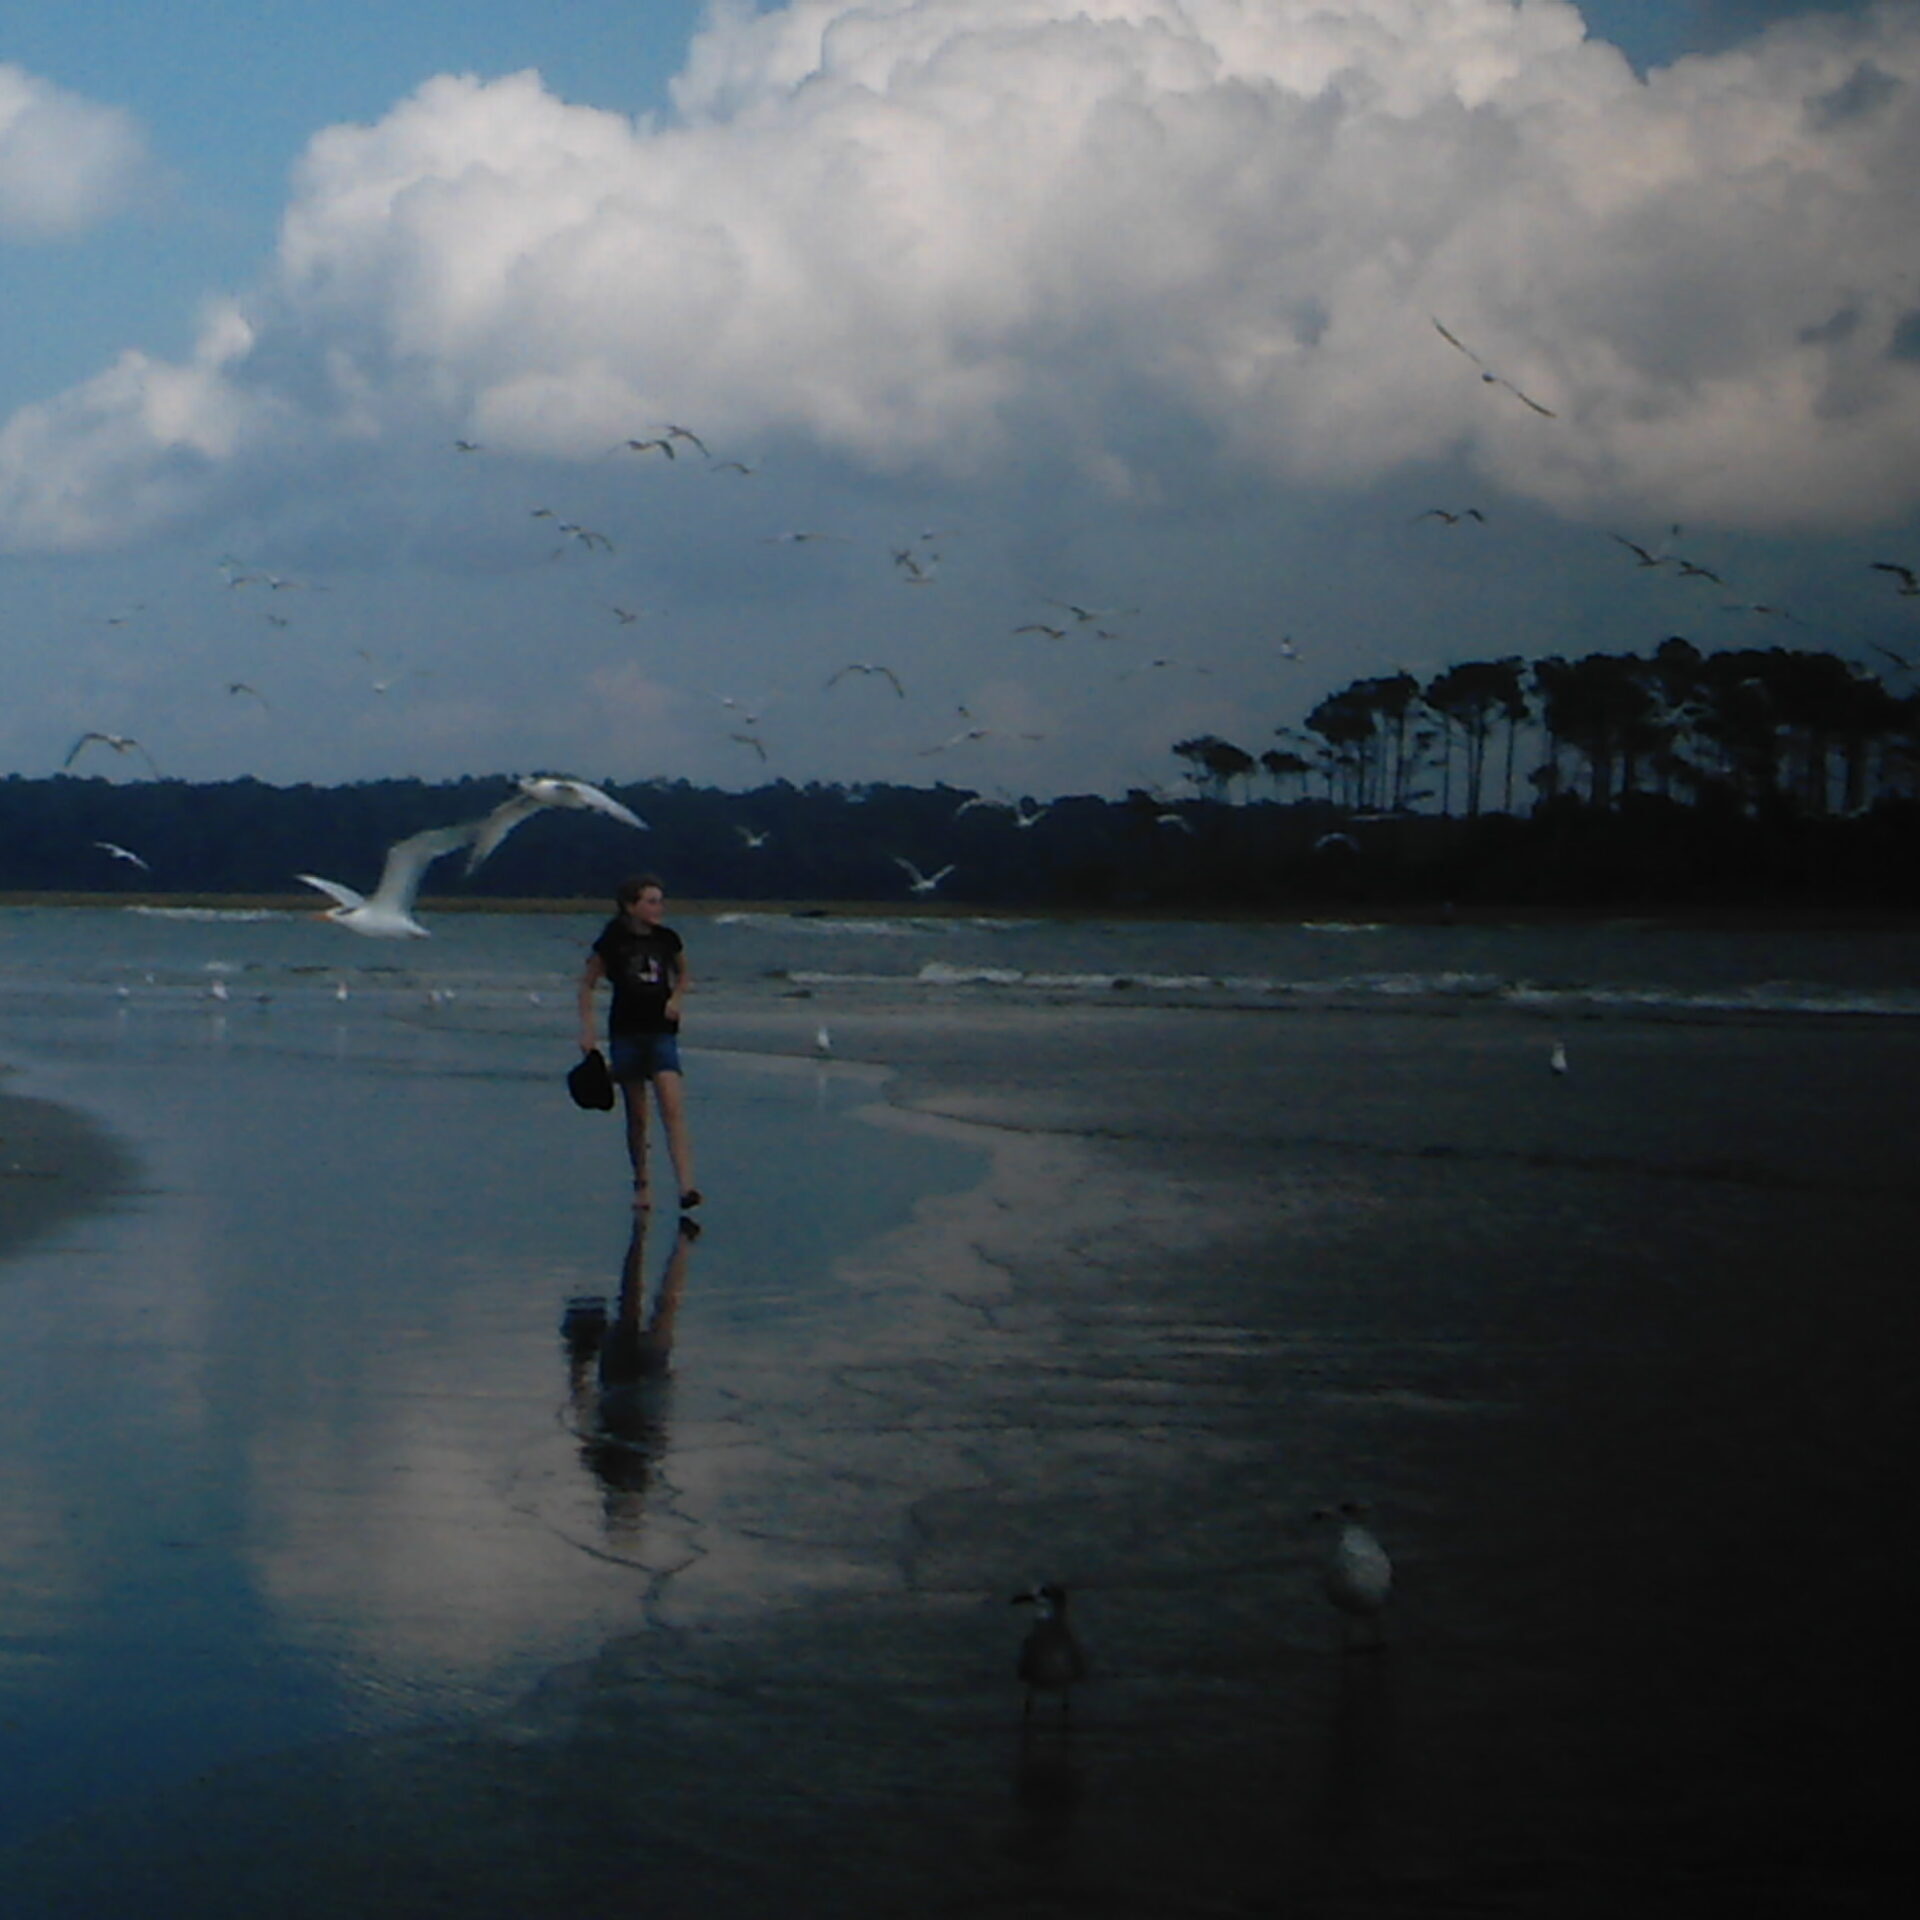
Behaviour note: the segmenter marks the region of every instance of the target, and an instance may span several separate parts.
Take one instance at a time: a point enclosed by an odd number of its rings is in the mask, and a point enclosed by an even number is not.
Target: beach
[[[724,1380],[708,1375],[696,1318],[731,1200],[714,1181],[672,1353],[672,1405],[602,1395],[600,1433],[629,1443],[594,1491],[617,1598],[581,1656],[553,1664],[506,1703],[269,1750],[125,1793],[0,1852],[20,1915],[573,1913],[1329,1914],[1865,1911],[1893,1882],[1896,1708],[1881,1678],[1893,1628],[1907,1341],[1920,1034],[1904,1019],[1608,1008],[1546,1022],[1534,1006],[1407,1000],[1253,1007],[1030,992],[1012,1001],[918,980],[834,995],[830,1060],[814,1058],[826,987],[703,994],[698,1044],[769,1088],[833,1083],[855,1127],[972,1158],[835,1263],[847,1309],[731,1348]],[[1380,1651],[1350,1652],[1322,1591],[1315,1508],[1362,1499],[1396,1566]],[[1065,1584],[1092,1666],[1066,1717],[1045,1698],[1023,1719],[1012,1594],[1041,1579]],[[86,1132],[41,1134],[75,1182],[93,1150]],[[641,1257],[649,1274],[674,1250],[664,1222]],[[1565,1035],[1570,1071],[1548,1071],[1548,1035]],[[9,1103],[9,1143],[35,1112]]]

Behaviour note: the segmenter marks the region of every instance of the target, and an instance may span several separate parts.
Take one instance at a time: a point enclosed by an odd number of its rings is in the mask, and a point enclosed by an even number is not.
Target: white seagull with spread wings
[[[517,826],[536,813],[548,809],[591,810],[634,828],[646,831],[647,823],[631,810],[600,789],[584,781],[570,777],[545,775],[520,778],[516,783],[520,791],[482,820],[466,829],[473,837],[473,847],[467,863],[467,873],[472,874]]]
[[[378,938],[428,937],[429,930],[414,917],[413,908],[425,871],[435,860],[473,841],[480,823],[470,823],[421,831],[390,846],[378,885],[371,897],[337,882],[305,872],[294,877],[334,899],[336,905],[323,911],[323,917],[363,936]]]
[[[931,875],[924,875],[911,861],[899,856],[894,856],[895,862],[909,875],[910,891],[917,896],[932,894],[944,879],[955,869],[951,862]]]
[[[135,738],[97,730],[88,730],[78,737],[63,763],[63,770],[70,767],[83,749],[91,742],[100,742],[120,754],[135,752],[145,759],[155,778],[161,777],[159,770],[146,748]]]

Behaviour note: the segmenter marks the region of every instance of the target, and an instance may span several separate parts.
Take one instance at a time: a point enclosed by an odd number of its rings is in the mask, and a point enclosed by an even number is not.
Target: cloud
[[[10,63],[0,63],[0,241],[33,241],[61,237],[90,227],[122,210],[135,195],[147,162],[145,143],[135,120],[123,111],[73,94]]]
[[[872,474],[928,473],[987,485],[1006,460],[1043,458],[1135,507],[1179,495],[1168,452],[1249,484],[1354,486],[1457,455],[1515,494],[1576,518],[1633,509],[1746,529],[1859,526],[1920,504],[1920,382],[1911,355],[1910,184],[1920,166],[1920,16],[1894,5],[1783,22],[1763,38],[1640,77],[1561,0],[1360,0],[1336,10],[1312,0],[866,0],[800,0],[768,14],[723,2],[691,49],[669,122],[635,121],[557,100],[534,75],[435,78],[373,125],[327,128],[306,151],[270,275],[188,367],[136,357],[0,432],[0,526],[11,539],[82,544],[174,509],[236,464],[307,457],[316,445],[466,434],[504,451],[598,459],[615,437],[675,418],[731,445],[799,442]]]

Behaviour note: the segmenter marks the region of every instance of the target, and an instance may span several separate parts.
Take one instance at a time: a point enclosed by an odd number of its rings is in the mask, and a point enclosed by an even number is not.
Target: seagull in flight
[[[128,863],[143,871],[151,871],[149,863],[139,855],[126,847],[104,840],[96,840],[91,844],[96,848],[106,852],[115,859]]]
[[[960,744],[977,741],[989,737],[991,730],[985,727],[974,726],[964,729],[952,735],[944,741],[928,748],[918,750],[922,757],[941,752]]]
[[[676,450],[670,439],[664,438],[634,439],[630,438],[610,449],[613,453],[625,450],[636,452],[659,450],[671,461],[676,458]]]
[[[1012,631],[1016,634],[1037,633],[1054,640],[1064,640],[1067,636],[1066,630],[1046,623],[1032,622],[1017,627]]]
[[[1488,367],[1486,363],[1435,317],[1430,316],[1432,323],[1444,339],[1481,369],[1481,381],[1503,387],[1536,413],[1550,419],[1558,417],[1553,410],[1534,399],[1508,380]]]
[[[613,542],[604,534],[575,523],[558,523],[557,530],[564,540],[578,541],[586,551],[591,552],[596,545],[608,553],[613,551]],[[558,559],[566,552],[565,544],[555,550],[549,558]]]
[[[728,736],[730,741],[747,746],[753,750],[763,764],[767,763],[769,758],[764,742],[757,735],[747,732],[734,732]]]
[[[1435,505],[1414,516],[1411,524],[1416,524],[1428,518],[1438,518],[1448,527],[1454,526],[1463,519],[1469,519],[1484,525],[1487,517],[1480,509],[1471,506],[1455,511]]]
[[[1106,609],[1089,608],[1078,604],[1049,599],[1046,604],[1058,607],[1072,615],[1076,623],[1084,625],[1123,617],[1140,612],[1138,607]]]
[[[551,809],[594,811],[636,829],[647,830],[647,823],[630,809],[599,788],[576,778],[553,775],[521,777],[516,782],[519,791],[482,820],[467,828],[473,843],[466,870],[471,875],[519,824],[541,811]]]
[[[1122,681],[1158,669],[1185,669],[1203,676],[1209,676],[1212,670],[1208,667],[1168,657],[1156,657],[1147,660],[1135,667],[1124,670],[1116,677]]]
[[[462,438],[457,438],[452,442],[454,450],[464,454],[476,453],[484,449],[482,444]]]
[[[1920,597],[1920,576],[1915,569],[1901,563],[1883,562],[1872,562],[1870,568],[1897,576],[1899,583],[1897,591],[1901,597]]]
[[[899,856],[893,856],[895,863],[909,875],[910,891],[917,896],[931,895],[954,869],[952,862],[930,875],[924,875],[913,862]]]
[[[849,543],[849,537],[836,534],[809,530],[793,530],[765,536],[763,543],[780,544],[799,544],[822,541]]]
[[[133,737],[90,729],[79,736],[63,762],[63,770],[70,768],[81,751],[91,742],[101,742],[121,755],[135,751],[146,761],[155,778],[160,778],[160,771],[145,747]]]
[[[1664,553],[1655,553],[1617,533],[1610,533],[1609,537],[1625,547],[1634,554],[1639,565],[1644,568],[1656,568],[1666,564],[1670,556]]]
[[[249,683],[242,681],[232,681],[227,684],[227,691],[230,696],[249,695],[258,701],[266,711],[271,711],[271,705],[260,691]]]
[[[330,897],[337,904],[324,910],[321,916],[363,936],[378,938],[427,937],[430,931],[415,918],[413,908],[425,870],[437,859],[473,842],[481,823],[470,823],[429,829],[403,839],[389,848],[378,885],[370,897],[338,882],[304,872],[294,877]]]
[[[778,692],[750,703],[731,695],[710,691],[710,696],[748,727],[756,727],[781,697]]]
[[[737,823],[736,830],[748,850],[758,850],[766,846],[772,837],[769,830],[756,830]]]
[[[826,683],[826,689],[830,690],[841,680],[851,673],[870,677],[876,675],[885,679],[898,697],[905,699],[905,689],[898,677],[891,669],[882,664],[856,661],[847,664],[836,671]]]
[[[668,422],[662,429],[671,449],[671,443],[675,441],[683,442],[696,448],[703,457],[711,458],[710,450],[698,434],[682,426]]]

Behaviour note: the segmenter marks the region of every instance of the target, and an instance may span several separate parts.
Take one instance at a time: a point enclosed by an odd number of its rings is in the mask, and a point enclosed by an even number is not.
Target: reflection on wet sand
[[[698,1221],[679,1216],[649,1312],[646,1300],[645,1268],[649,1215],[636,1214],[623,1260],[617,1303],[611,1319],[601,1296],[577,1296],[569,1301],[562,1322],[580,1457],[602,1489],[604,1525],[609,1537],[631,1538],[639,1529],[648,1488],[668,1447],[672,1356],[676,1321],[684,1295],[691,1250],[701,1231]]]

